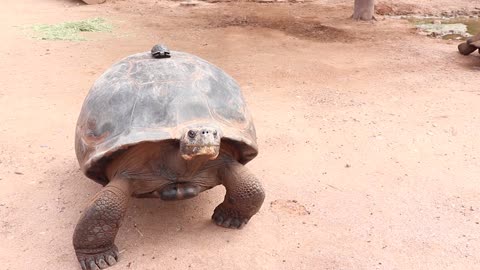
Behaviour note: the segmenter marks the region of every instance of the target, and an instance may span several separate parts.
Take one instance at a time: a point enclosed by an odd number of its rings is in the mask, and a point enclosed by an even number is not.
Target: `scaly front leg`
[[[87,208],[82,215],[75,229],[73,237],[73,243],[77,257],[83,270],[92,270],[103,269],[113,265],[118,261],[118,250],[114,243],[115,238],[126,211],[128,202],[131,194],[129,181],[122,179],[115,179],[94,196]]]
[[[258,212],[262,205],[265,197],[264,191],[258,179],[243,165],[237,162],[225,166],[227,167],[219,171],[219,177],[226,189],[226,193],[224,202],[217,206],[212,217],[212,218],[217,225],[229,228],[242,228],[249,220],[252,216]]]

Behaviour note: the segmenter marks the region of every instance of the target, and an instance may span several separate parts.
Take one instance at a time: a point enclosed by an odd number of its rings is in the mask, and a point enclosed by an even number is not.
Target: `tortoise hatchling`
[[[155,53],[168,51],[165,46],[157,45],[149,52],[135,54],[127,57],[112,66],[94,83],[83,104],[76,127],[75,150],[80,167],[86,176],[104,186],[92,199],[78,221],[73,237],[73,243],[78,260],[83,270],[102,269],[117,263],[119,253],[114,241],[129,201],[129,197],[146,198],[157,198],[168,201],[192,198],[202,192],[221,184],[226,187],[225,200],[215,208],[212,218],[217,225],[229,228],[241,228],[260,208],[264,200],[264,191],[258,179],[244,166],[258,154],[255,128],[238,84],[230,76],[214,65],[196,56],[183,52],[169,51],[169,57],[159,57]]]
[[[157,44],[151,49],[151,53],[153,57],[158,58],[170,57],[170,53],[169,49],[165,46],[161,44]]]
[[[480,48],[480,33],[478,33],[478,34],[468,39],[467,40],[467,41],[458,45],[458,49],[461,54],[464,55],[468,55],[472,53],[476,50]]]

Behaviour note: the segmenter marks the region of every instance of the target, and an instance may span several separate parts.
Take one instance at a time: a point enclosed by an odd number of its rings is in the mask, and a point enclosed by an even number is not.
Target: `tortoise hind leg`
[[[235,163],[227,166],[224,170],[220,172],[220,179],[225,187],[226,191],[224,202],[217,206],[212,217],[212,218],[217,225],[228,228],[242,228],[249,220],[252,216],[258,212],[262,205],[265,197],[264,191],[259,181],[246,167],[239,163]]]
[[[113,265],[118,261],[118,250],[114,243],[115,238],[127,208],[128,201],[131,194],[130,189],[130,184],[127,180],[119,179],[115,179],[94,196],[94,197],[82,215],[75,229],[73,237],[73,243],[77,257],[83,270],[92,270],[103,269]]]

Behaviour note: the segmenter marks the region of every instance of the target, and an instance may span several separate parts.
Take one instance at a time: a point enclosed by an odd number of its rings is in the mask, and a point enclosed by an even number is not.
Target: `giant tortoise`
[[[258,154],[255,128],[238,84],[229,75],[209,62],[188,53],[168,50],[165,46],[157,45],[150,52],[140,53],[129,56],[110,67],[93,85],[84,102],[76,125],[75,149],[79,165],[86,176],[104,186],[92,199],[78,221],[73,237],[73,245],[82,269],[103,269],[116,263],[119,253],[114,241],[130,197],[145,198],[158,198],[162,200],[176,200],[192,198],[201,192],[222,184],[227,189],[224,201],[215,208],[212,218],[217,225],[230,228],[241,228],[260,208],[264,200],[264,192],[259,180],[244,166]]]

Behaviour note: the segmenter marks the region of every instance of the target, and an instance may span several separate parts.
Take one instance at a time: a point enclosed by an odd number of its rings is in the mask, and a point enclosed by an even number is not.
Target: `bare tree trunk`
[[[84,2],[88,4],[100,4],[106,2],[106,0],[81,0]]]
[[[353,19],[358,20],[370,20],[374,19],[374,0],[355,0],[354,5],[354,12],[352,16]]]

